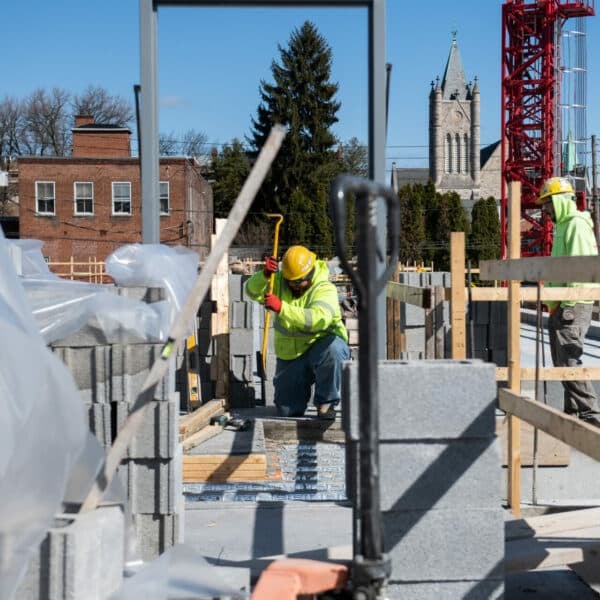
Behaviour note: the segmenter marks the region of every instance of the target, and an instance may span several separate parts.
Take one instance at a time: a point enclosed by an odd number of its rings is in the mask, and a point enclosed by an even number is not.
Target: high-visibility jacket
[[[553,194],[552,200],[555,216],[555,226],[551,256],[577,256],[598,255],[598,250],[590,212],[578,210],[575,203],[569,195],[559,194]],[[595,287],[599,284],[572,282],[565,283],[557,282],[549,282],[545,285],[552,287]],[[547,305],[551,311],[559,305],[564,306],[572,306],[576,303],[572,301],[555,302],[550,300]],[[579,300],[580,303],[593,303],[593,300]]]
[[[280,313],[274,313],[274,345],[277,358],[288,360],[294,359],[302,355],[319,339],[327,335],[334,334],[348,342],[347,331],[342,321],[337,289],[329,280],[329,270],[324,260],[316,260],[315,271],[311,284],[301,297],[295,298],[281,273],[277,272],[274,280],[273,293],[279,297],[282,302]],[[247,295],[253,300],[264,303],[264,295],[267,291],[269,281],[261,269],[248,279],[245,286]]]

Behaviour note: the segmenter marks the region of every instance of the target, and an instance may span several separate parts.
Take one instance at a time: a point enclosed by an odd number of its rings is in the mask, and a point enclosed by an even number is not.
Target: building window
[[[461,142],[460,135],[456,134],[455,138],[456,150],[456,165],[455,171],[459,174],[461,171],[461,164],[463,157],[463,150],[461,146]]]
[[[169,182],[160,181],[160,215],[168,215],[170,207],[169,198]]]
[[[112,215],[131,215],[131,182],[112,182]]]
[[[452,154],[452,150],[451,135],[447,134],[445,141],[444,157],[444,161],[445,173],[451,173]]]
[[[36,195],[36,210],[38,214],[55,215],[55,182],[51,181],[39,181],[35,183]]]
[[[94,210],[93,201],[93,182],[75,182],[74,185],[75,209],[75,214],[93,214]]]
[[[468,174],[470,171],[470,159],[469,161],[470,153],[470,146],[468,134],[464,134],[465,159],[464,162],[464,172]]]

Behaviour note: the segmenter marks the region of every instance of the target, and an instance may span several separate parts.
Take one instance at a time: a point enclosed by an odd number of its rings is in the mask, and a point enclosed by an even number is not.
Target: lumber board
[[[600,256],[566,256],[564,257],[535,257],[501,260],[488,260],[480,262],[480,275],[482,280],[550,281],[563,282],[600,282]]]
[[[465,290],[462,284],[464,280],[464,274],[465,256],[464,252],[465,242],[465,237],[464,232],[451,232],[451,279],[453,283],[451,290],[450,319],[451,319],[451,358],[456,359],[466,359],[466,326],[465,305],[466,301]]]
[[[212,417],[224,413],[225,400],[221,399],[215,399],[207,402],[191,413],[190,413],[179,418],[179,429],[180,439],[184,439],[192,434],[209,425]]]
[[[413,286],[392,281],[388,281],[386,288],[386,297],[410,304],[422,308],[432,308],[432,295],[431,288],[427,287],[423,287]]]
[[[587,528],[600,526],[600,507],[594,507],[582,509],[565,511],[561,512],[507,521],[505,524],[505,537],[506,541],[510,541],[530,537],[546,537],[551,535],[568,531],[573,531]]]
[[[223,431],[223,427],[217,424],[212,424],[184,438],[181,443],[182,447],[184,453],[196,447],[202,443],[214,437]]]
[[[566,414],[554,408],[505,389],[499,389],[499,408],[525,421],[583,453],[595,459],[600,461],[600,429]]]
[[[600,300],[600,287],[586,288],[560,287],[544,287],[540,291],[540,298],[542,302],[547,301],[566,301],[589,300]],[[471,289],[472,301],[508,301],[508,288],[504,287],[475,287]],[[536,302],[538,297],[537,292],[537,287],[526,286],[520,288],[520,302]],[[447,299],[450,299],[450,290],[448,290]]]
[[[183,482],[203,482],[208,481],[225,483],[231,481],[254,481],[266,479],[267,471],[266,459],[265,455],[183,455]]]
[[[538,380],[553,381],[588,380],[593,381],[600,380],[600,367],[540,367]],[[521,381],[534,381],[536,378],[536,371],[535,367],[524,367],[520,369],[520,377]],[[498,367],[496,370],[496,381],[508,381],[508,367]]]
[[[537,451],[538,461],[538,466],[568,466],[570,462],[570,447],[559,440],[541,431],[538,431],[538,447]],[[533,466],[533,437],[534,427],[525,422],[521,422],[520,433],[521,461],[521,466]],[[508,416],[496,417],[496,432],[501,446],[502,454],[502,466],[508,466]]]

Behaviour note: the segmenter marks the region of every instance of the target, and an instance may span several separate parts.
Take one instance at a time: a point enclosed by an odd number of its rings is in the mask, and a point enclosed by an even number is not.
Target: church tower
[[[479,197],[481,184],[480,163],[480,94],[476,78],[474,84],[467,84],[456,38],[456,31],[454,31],[450,51],[442,81],[438,77],[431,84],[429,100],[429,175],[439,192],[456,191],[461,198],[464,207],[470,210]]]

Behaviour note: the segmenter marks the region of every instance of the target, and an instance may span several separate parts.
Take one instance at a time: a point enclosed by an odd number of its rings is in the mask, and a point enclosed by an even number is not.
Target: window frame
[[[111,216],[122,217],[127,217],[132,216],[132,186],[130,181],[112,181],[111,184]],[[115,198],[115,185],[127,185],[129,188],[129,212],[115,210],[115,202],[117,201]],[[125,200],[118,200],[118,202],[125,202]]]
[[[74,181],[73,184],[74,210],[74,215],[81,216],[87,216],[94,215],[94,183],[91,181]],[[88,198],[79,198],[77,195],[77,188],[78,184],[87,184],[91,186],[91,196]],[[78,211],[78,201],[84,202],[84,203],[88,201],[91,202],[91,211]]]
[[[170,181],[159,181],[159,214],[162,216],[169,216],[171,208],[170,201]],[[162,206],[163,196],[161,187],[166,184],[166,198],[167,208],[164,212]]]
[[[56,216],[56,182],[49,180],[35,180],[35,214],[43,216]],[[39,210],[41,201],[46,202],[50,201],[47,199],[42,200],[38,192],[38,184],[50,184],[52,187],[52,192],[53,192],[51,201],[52,203],[52,211],[43,211]]]

